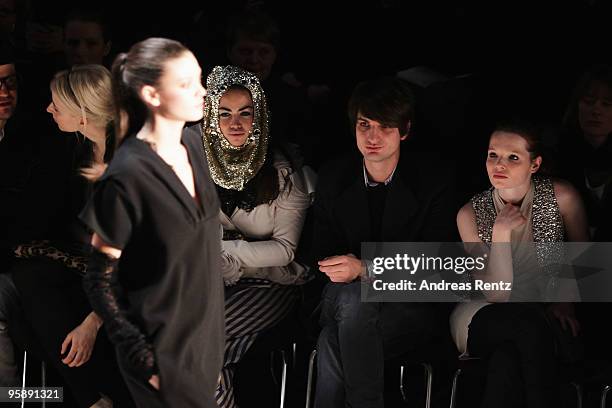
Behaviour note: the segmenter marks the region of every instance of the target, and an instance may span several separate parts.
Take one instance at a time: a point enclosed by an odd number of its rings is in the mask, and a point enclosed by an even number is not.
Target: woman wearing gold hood
[[[216,397],[220,407],[236,407],[232,382],[234,366],[246,352],[261,332],[272,327],[285,317],[296,301],[296,286],[305,282],[308,269],[294,261],[295,254],[307,210],[311,202],[309,189],[305,178],[282,149],[274,147],[269,134],[269,114],[264,93],[256,76],[239,68],[230,66],[218,67],[207,78],[207,97],[202,125],[205,155],[221,202],[220,218],[223,229],[222,251],[224,280],[226,284],[225,299],[226,344],[223,369]]]

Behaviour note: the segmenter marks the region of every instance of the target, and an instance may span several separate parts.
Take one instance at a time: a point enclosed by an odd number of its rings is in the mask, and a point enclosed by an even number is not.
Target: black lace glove
[[[88,296],[91,305],[103,320],[108,334],[111,340],[117,347],[120,353],[125,356],[136,372],[144,381],[148,381],[151,376],[157,373],[154,351],[153,347],[139,328],[127,319],[125,298],[119,285],[117,272],[119,260],[95,250],[88,262],[87,273],[83,280],[84,289]]]

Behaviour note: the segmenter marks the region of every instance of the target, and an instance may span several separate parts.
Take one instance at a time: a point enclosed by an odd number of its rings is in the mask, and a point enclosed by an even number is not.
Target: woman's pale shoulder
[[[478,234],[476,223],[476,216],[473,205],[471,200],[465,204],[461,207],[457,214],[456,222],[459,233],[463,242],[478,242],[481,240]]]
[[[569,181],[557,178],[553,178],[551,179],[554,189],[555,197],[559,203],[568,201],[569,200],[574,200],[580,197],[580,195],[576,188]]]
[[[457,214],[457,221],[468,220],[472,220],[475,218],[475,214],[473,206],[472,201],[470,200],[460,208]]]
[[[552,181],[556,200],[561,210],[577,205],[581,205],[581,199],[580,194],[573,184],[563,179],[553,178]]]

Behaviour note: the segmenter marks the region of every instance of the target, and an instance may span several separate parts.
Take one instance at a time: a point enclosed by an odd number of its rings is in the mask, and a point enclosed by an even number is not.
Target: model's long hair
[[[113,95],[116,109],[115,116],[115,131],[118,145],[122,143],[126,137],[134,136],[141,130],[150,114],[147,106],[141,98],[140,93],[143,86],[157,86],[164,72],[165,65],[168,61],[179,57],[189,50],[182,43],[173,40],[162,38],[149,38],[132,46],[128,53],[122,53],[117,56],[112,66],[113,86]]]

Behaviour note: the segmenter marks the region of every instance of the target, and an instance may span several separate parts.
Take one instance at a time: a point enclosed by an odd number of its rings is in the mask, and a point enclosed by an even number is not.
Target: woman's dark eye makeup
[[[248,111],[242,111],[238,114],[243,117],[248,117],[252,116],[252,112]],[[226,111],[223,111],[219,113],[219,117],[221,117],[226,118],[231,116],[231,113]]]
[[[513,161],[516,161],[520,159],[518,155],[514,154],[510,154],[509,156],[508,154],[508,158]],[[488,158],[496,158],[498,157],[497,153],[493,152],[489,152],[488,154]]]

